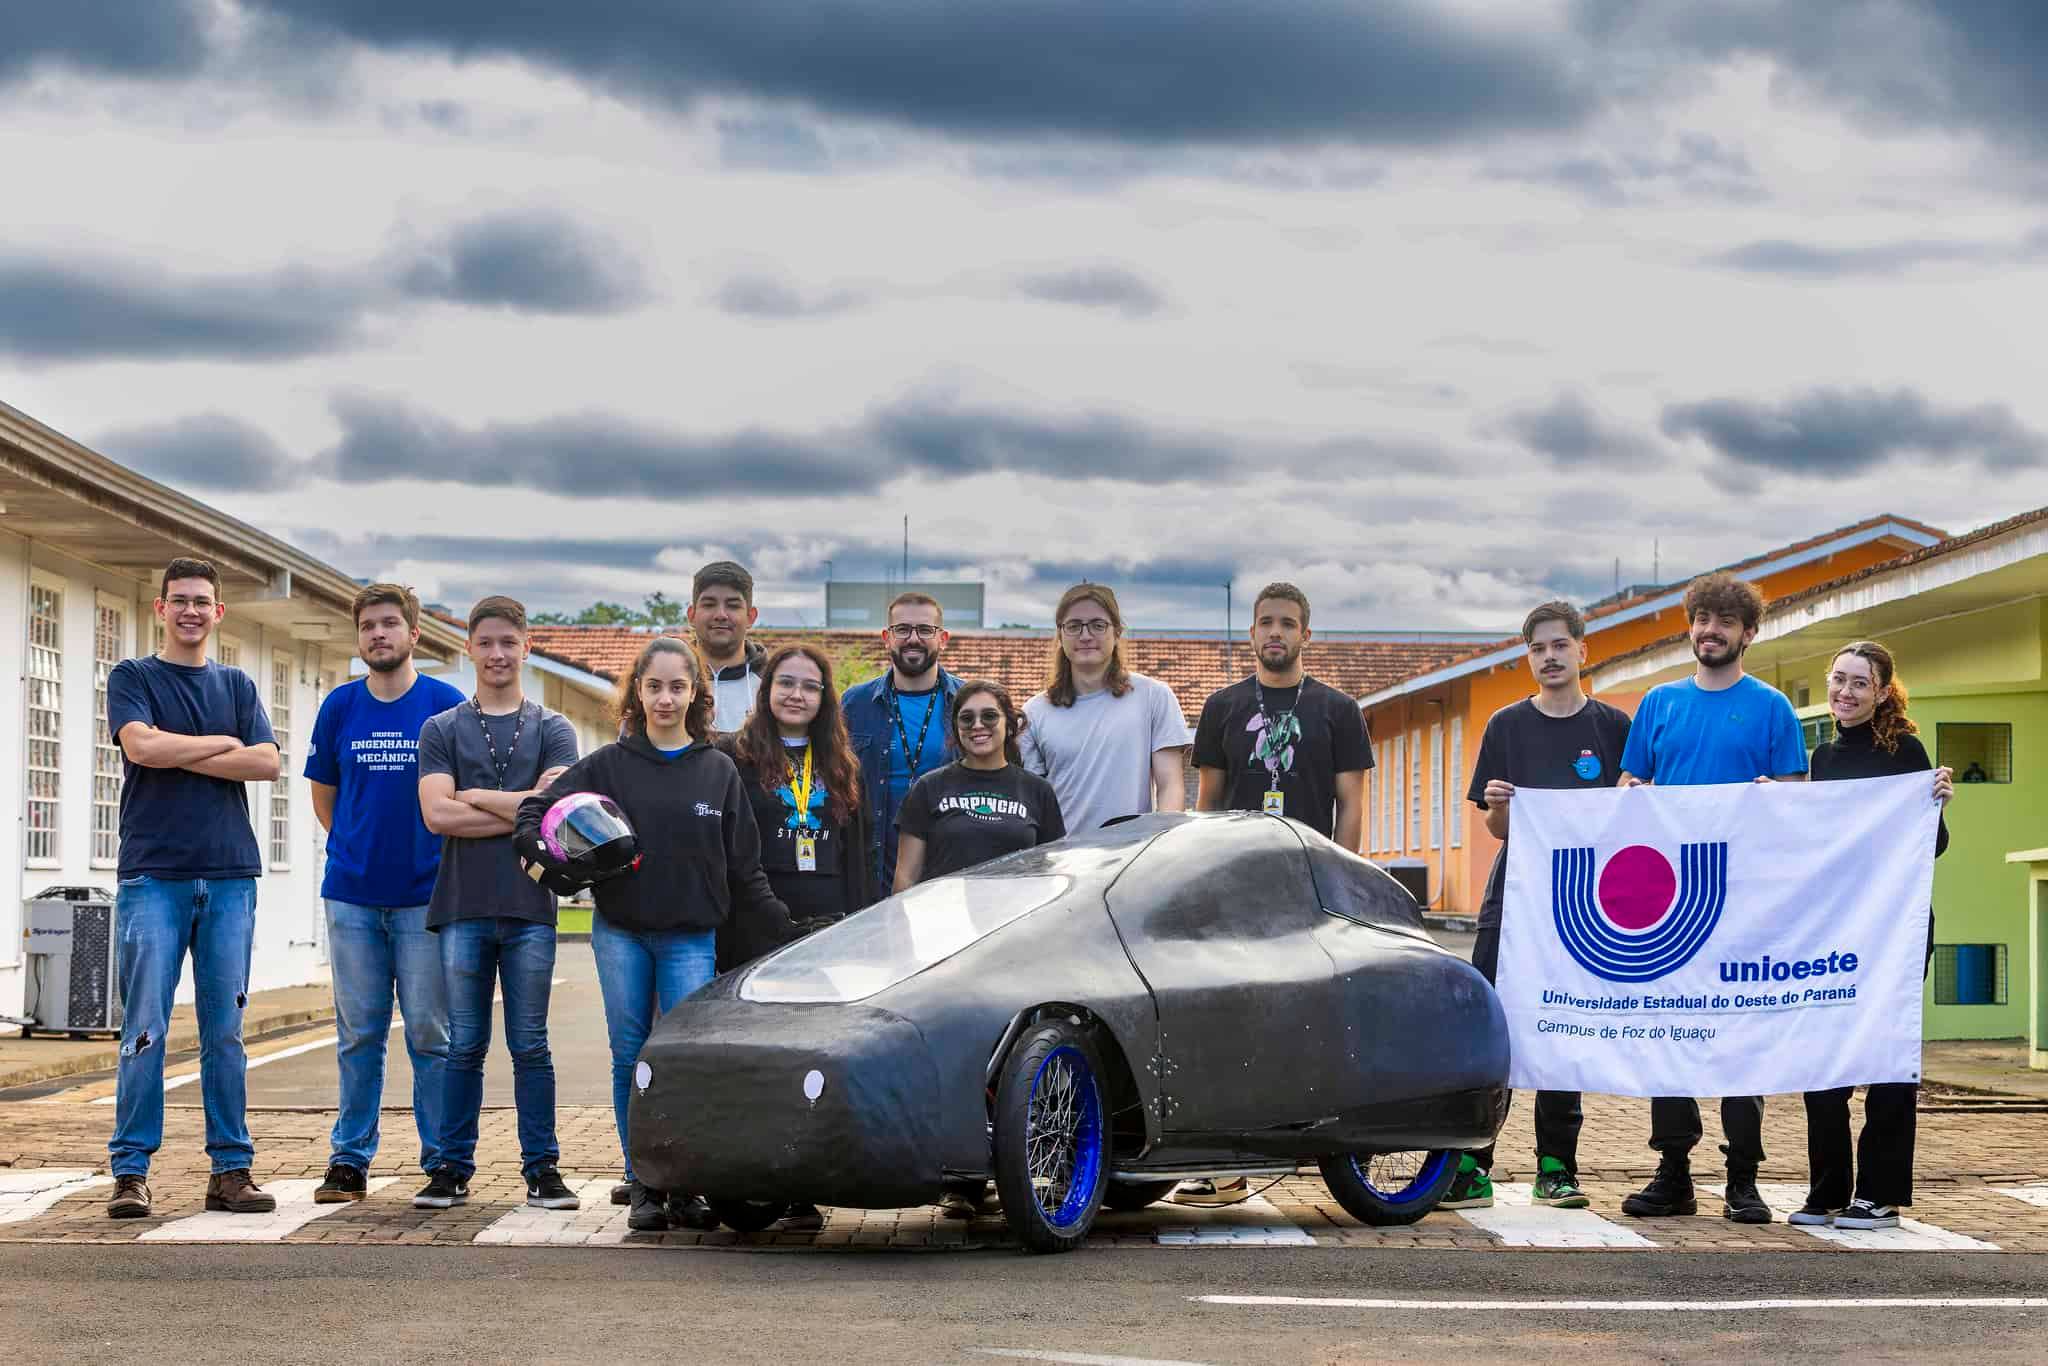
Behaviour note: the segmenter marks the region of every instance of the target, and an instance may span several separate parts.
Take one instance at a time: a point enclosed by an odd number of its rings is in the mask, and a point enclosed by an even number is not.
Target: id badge
[[[1284,806],[1284,795],[1282,791],[1276,788],[1267,790],[1264,794],[1262,810],[1266,814],[1281,816],[1285,815]]]
[[[798,871],[807,872],[815,872],[817,868],[815,837],[801,833],[796,840],[796,866]]]

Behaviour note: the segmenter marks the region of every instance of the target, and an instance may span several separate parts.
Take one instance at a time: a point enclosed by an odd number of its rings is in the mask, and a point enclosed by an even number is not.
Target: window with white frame
[[[216,637],[215,660],[223,666],[241,668],[241,651],[239,643],[226,637]]]
[[[1444,724],[1430,726],[1430,849],[1437,850],[1444,848],[1444,822],[1440,816],[1444,808]]]
[[[1464,767],[1462,716],[1453,716],[1450,725],[1450,779],[1445,789],[1444,800],[1445,821],[1449,832],[1449,844],[1452,849],[1462,848],[1462,832],[1465,821],[1465,813],[1460,794],[1466,783]]]
[[[291,861],[289,754],[292,722],[291,708],[294,665],[290,654],[281,651],[273,653],[271,674],[270,719],[280,758],[280,777],[270,784],[270,867],[274,870],[288,870]]]
[[[153,655],[162,654],[166,639],[166,629],[163,621],[152,609],[149,613],[149,654]]]
[[[1401,853],[1404,845],[1401,836],[1405,797],[1404,788],[1403,737],[1395,736],[1390,743],[1389,786],[1384,847],[1389,854]]]
[[[126,612],[124,607],[102,601],[97,606],[94,642],[94,671],[95,743],[94,754],[91,863],[97,868],[117,865],[119,849],[119,803],[123,771],[122,753],[109,728],[108,682],[112,669],[126,655]]]
[[[59,855],[61,760],[62,590],[38,583],[31,583],[27,670],[27,710],[25,860],[34,863],[54,863]]]
[[[1409,732],[1408,743],[1409,767],[1408,771],[1409,791],[1408,825],[1403,848],[1418,851],[1422,848],[1423,830],[1423,736],[1419,727]]]

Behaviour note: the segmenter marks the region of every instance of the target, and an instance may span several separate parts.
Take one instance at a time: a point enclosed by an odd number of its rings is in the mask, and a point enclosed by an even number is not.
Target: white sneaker
[[[1838,1228],[1861,1230],[1896,1228],[1900,1223],[1900,1215],[1895,1207],[1875,1204],[1859,1199],[1853,1201],[1847,1208],[1835,1217],[1834,1226]]]
[[[1246,1178],[1240,1177],[1220,1182],[1206,1179],[1183,1182],[1170,1198],[1173,1203],[1190,1206],[1217,1207],[1240,1203],[1250,1198],[1251,1194]]]
[[[1841,1211],[1819,1206],[1810,1199],[1800,1209],[1787,1216],[1786,1223],[1798,1226],[1827,1226],[1833,1223]]]

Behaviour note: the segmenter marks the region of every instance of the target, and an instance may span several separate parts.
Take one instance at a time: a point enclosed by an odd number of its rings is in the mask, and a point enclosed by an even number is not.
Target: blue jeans
[[[555,926],[503,916],[452,921],[438,931],[448,999],[449,1039],[443,1107],[441,1163],[465,1180],[473,1174],[483,1092],[484,1060],[490,1044],[493,994],[502,985],[506,1043],[514,1066],[514,1093],[523,1172],[529,1177],[560,1162],[555,1127],[555,1076],[548,1042],[547,1023],[552,973],[557,955]]]
[[[449,1039],[448,1006],[439,942],[426,926],[427,906],[375,908],[330,899],[325,902],[338,1035],[339,1111],[331,1135],[331,1160],[366,1170],[377,1153],[387,1045],[395,996],[402,1018],[413,1077],[413,1113],[420,1140],[419,1167],[430,1173],[441,1165],[442,1108]]]
[[[611,1056],[615,1117],[628,1181],[633,1178],[628,1137],[628,1114],[635,1064],[657,1018],[715,975],[716,931],[636,931],[612,925],[600,911],[593,916],[592,945],[603,999]]]
[[[165,880],[145,876],[122,879],[117,893],[118,971],[124,1009],[114,1131],[108,1147],[114,1175],[145,1175],[162,1139],[164,1099],[164,1042],[174,998],[188,949],[193,965],[207,1153],[214,1173],[252,1167],[254,1150],[246,1124],[246,1057],[241,1036],[253,947],[256,889],[255,879]]]

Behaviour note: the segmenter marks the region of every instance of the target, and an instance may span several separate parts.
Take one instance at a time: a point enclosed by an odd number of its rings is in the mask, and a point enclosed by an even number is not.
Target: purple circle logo
[[[1650,846],[1636,845],[1619,850],[1607,861],[1598,878],[1598,902],[1607,919],[1620,929],[1633,932],[1646,930],[1663,918],[1672,905],[1677,889],[1677,876],[1665,856]]]

